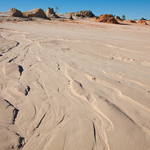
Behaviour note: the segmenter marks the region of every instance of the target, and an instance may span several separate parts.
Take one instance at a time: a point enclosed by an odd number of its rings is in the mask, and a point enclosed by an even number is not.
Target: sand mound
[[[0,131],[0,135],[1,133],[0,140],[0,149],[10,149],[8,150],[18,149],[23,146],[23,138],[18,134],[14,132],[9,130],[9,126],[13,125],[14,123],[15,125],[15,121],[17,117],[18,113],[19,110],[14,107],[11,103],[4,99],[0,98],[0,111],[1,109],[0,118],[1,121],[0,126],[1,124]]]
[[[19,77],[22,73],[23,70],[22,67],[14,63],[9,63],[5,65],[4,68],[4,74],[9,77],[14,78],[19,78]]]

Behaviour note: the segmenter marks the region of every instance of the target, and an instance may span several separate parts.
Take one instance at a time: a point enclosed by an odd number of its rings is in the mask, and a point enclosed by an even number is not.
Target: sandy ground
[[[121,150],[150,150],[150,26],[136,25],[138,24],[117,25],[92,22],[88,20],[79,20],[72,23],[57,21],[51,21],[11,22],[6,22],[0,23],[0,150],[20,149],[25,150]]]

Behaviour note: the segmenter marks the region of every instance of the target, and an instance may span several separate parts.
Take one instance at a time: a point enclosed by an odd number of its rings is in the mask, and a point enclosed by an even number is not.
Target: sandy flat
[[[6,22],[0,23],[0,150],[15,150],[19,149],[26,150],[123,150],[150,150],[150,25],[146,26],[134,24],[118,25],[99,23],[88,20],[79,20],[73,22],[51,21],[11,22]]]

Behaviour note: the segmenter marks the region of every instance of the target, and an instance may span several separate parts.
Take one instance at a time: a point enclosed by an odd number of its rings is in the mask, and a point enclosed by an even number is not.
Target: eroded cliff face
[[[78,25],[72,23],[53,21],[55,22],[37,22],[9,23],[2,23],[0,26],[0,118],[0,149],[45,150],[107,150],[127,150],[132,149],[141,150],[148,150],[150,143],[150,128],[149,124],[150,120],[150,82],[149,78],[150,72],[149,65],[150,67],[149,50],[150,46],[149,39],[149,33],[150,31],[148,27],[134,26],[100,24],[87,21]]]

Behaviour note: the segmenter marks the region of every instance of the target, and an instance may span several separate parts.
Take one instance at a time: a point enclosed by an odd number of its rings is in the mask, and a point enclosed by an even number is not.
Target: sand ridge
[[[149,78],[150,72],[150,52],[149,50],[150,46],[149,39],[150,27],[138,25],[114,25],[92,22],[88,20],[77,20],[78,24],[69,22],[51,21],[42,21],[11,23],[5,22],[0,24],[0,101],[1,105],[0,126],[0,149],[18,149],[27,150],[31,149],[40,150],[47,150],[51,149],[56,150],[101,150],[105,149],[110,150],[127,150],[132,149],[141,150],[148,150],[150,146],[150,82]]]

